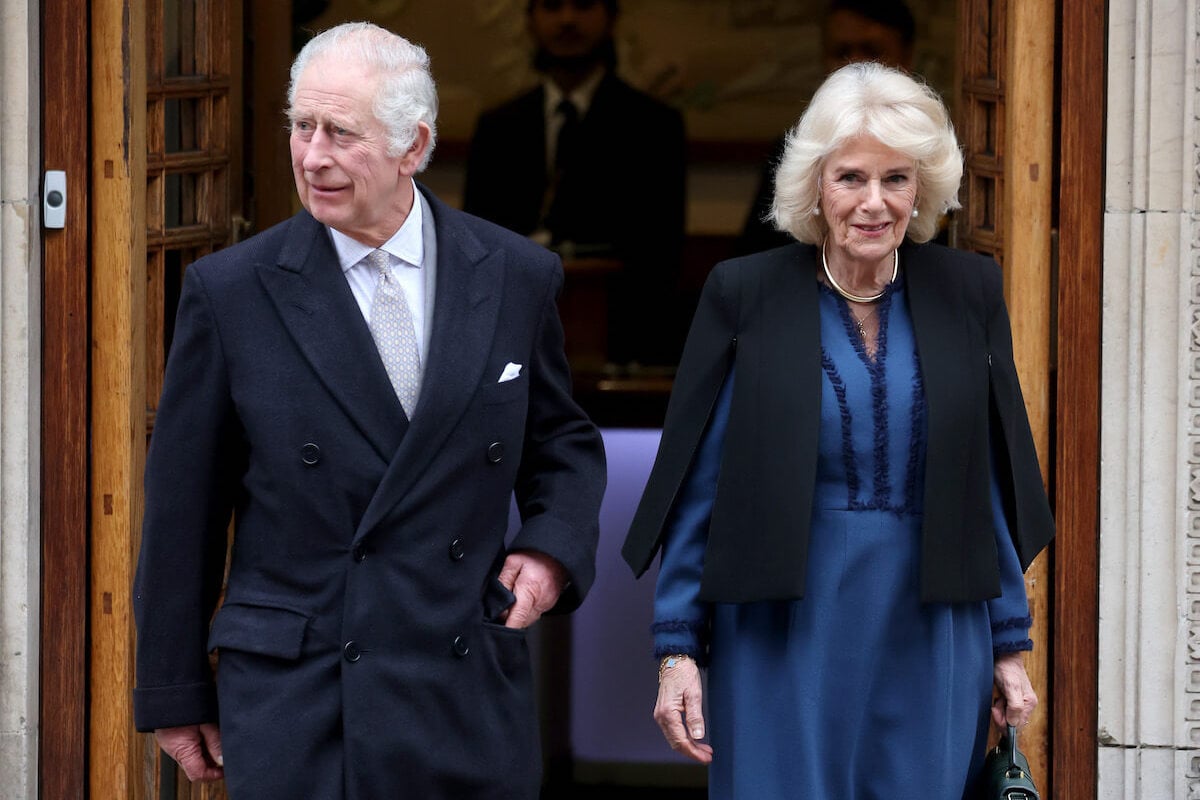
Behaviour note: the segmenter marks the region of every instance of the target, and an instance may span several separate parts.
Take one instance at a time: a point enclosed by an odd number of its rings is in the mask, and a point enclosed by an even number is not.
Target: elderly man
[[[543,613],[570,611],[581,602],[592,580],[605,461],[598,432],[572,400],[555,300],[563,277],[557,257],[521,237],[447,207],[412,180],[428,161],[435,140],[436,94],[424,50],[374,25],[351,22],[312,39],[293,64],[288,98],[293,168],[303,211],[275,228],[195,263],[187,271],[147,468],[145,524],[135,589],[139,643],[135,719],[194,780],[224,777],[233,800],[280,798],[534,798],[539,790],[540,759],[525,629]],[[507,516],[514,491],[523,525],[506,547]],[[227,527],[232,515],[235,531],[227,559]],[[220,653],[215,681],[208,653]],[[228,569],[223,604],[212,616]]]

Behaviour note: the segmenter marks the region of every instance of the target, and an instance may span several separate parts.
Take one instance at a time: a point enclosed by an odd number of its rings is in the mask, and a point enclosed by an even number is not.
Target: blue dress
[[[902,281],[895,282],[878,305],[879,332],[874,359],[866,354],[845,301],[822,285],[820,300],[823,385],[819,456],[805,597],[800,600],[708,605],[697,601],[706,537],[735,374],[726,379],[703,440],[667,522],[655,603],[655,653],[690,653],[707,665],[706,724],[714,754],[709,774],[709,797],[719,800],[773,800],[777,798],[830,798],[856,800],[905,796],[957,800],[967,794],[981,767],[988,731],[994,654],[1029,649],[1029,614],[1023,577],[994,484],[992,501],[1002,578],[1002,596],[982,603],[921,603],[918,585],[924,476],[926,418],[919,362]]]

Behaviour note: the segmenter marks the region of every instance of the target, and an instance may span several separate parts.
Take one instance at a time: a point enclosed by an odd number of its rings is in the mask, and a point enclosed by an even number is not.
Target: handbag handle
[[[1020,768],[1017,762],[1017,755],[1018,751],[1017,740],[1017,727],[1008,723],[1005,739],[1004,739],[1008,746],[1006,754],[1009,770]]]

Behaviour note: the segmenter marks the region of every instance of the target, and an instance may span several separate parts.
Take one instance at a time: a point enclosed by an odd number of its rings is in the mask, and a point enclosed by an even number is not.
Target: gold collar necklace
[[[848,301],[859,303],[872,303],[881,299],[887,291],[887,286],[877,294],[869,296],[856,295],[842,288],[833,277],[827,263],[825,252],[827,240],[822,243],[821,255],[824,273],[831,287],[840,295]],[[893,251],[893,271],[889,284],[896,280],[898,273],[898,249]]]

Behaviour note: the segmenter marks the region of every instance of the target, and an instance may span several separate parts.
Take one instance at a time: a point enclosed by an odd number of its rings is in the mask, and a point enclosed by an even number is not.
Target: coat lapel
[[[304,211],[291,219],[292,228],[276,264],[260,263],[256,265],[261,281],[270,296],[283,323],[322,383],[385,461],[390,461],[405,433],[408,423],[390,384],[368,328],[339,265],[338,259],[324,227]]]
[[[464,222],[461,213],[447,207],[421,187],[432,211],[437,245],[437,272],[433,328],[419,403],[406,435],[390,458],[391,463],[363,517],[356,538],[361,538],[382,520],[420,476],[454,429],[458,426],[480,382],[491,347],[499,313],[505,257],[503,251],[489,252]]]

